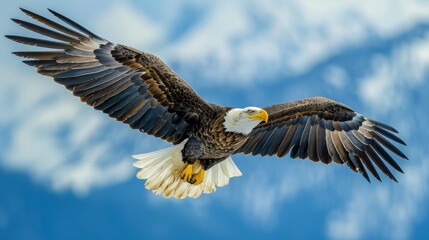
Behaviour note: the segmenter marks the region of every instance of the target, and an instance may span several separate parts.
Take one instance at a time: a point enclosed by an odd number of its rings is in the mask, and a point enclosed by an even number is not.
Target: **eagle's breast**
[[[196,130],[196,136],[204,143],[205,149],[204,154],[202,157],[203,159],[227,157],[236,151],[247,139],[247,135],[242,134],[233,132],[229,132],[225,131],[224,123],[225,119],[225,114],[221,114],[214,119],[201,123]]]

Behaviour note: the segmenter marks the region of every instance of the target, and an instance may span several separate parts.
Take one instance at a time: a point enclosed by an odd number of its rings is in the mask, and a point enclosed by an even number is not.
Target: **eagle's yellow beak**
[[[268,120],[268,114],[265,110],[261,110],[256,113],[248,117],[250,118],[250,119],[262,121],[267,122]]]

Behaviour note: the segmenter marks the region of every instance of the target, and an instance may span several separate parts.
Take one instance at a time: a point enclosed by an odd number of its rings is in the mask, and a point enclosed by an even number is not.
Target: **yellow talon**
[[[193,175],[190,181],[190,183],[194,185],[198,185],[202,183],[204,179],[205,173],[205,172],[202,168],[199,172]]]
[[[180,177],[182,179],[186,182],[190,182],[193,175],[192,176],[193,172],[193,165],[191,164],[187,164],[183,171],[181,172]]]

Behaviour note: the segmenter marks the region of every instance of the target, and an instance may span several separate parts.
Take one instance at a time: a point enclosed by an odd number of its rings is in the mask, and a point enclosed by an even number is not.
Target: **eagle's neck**
[[[260,123],[259,121],[255,121],[250,119],[244,115],[243,114],[243,109],[238,108],[234,108],[234,109],[229,110],[226,114],[224,118],[224,123],[223,123],[226,132],[232,132],[247,135]]]

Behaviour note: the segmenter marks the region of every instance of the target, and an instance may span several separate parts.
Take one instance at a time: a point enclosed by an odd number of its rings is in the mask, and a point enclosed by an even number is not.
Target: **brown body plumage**
[[[361,173],[369,181],[367,170],[375,177],[381,181],[374,164],[392,180],[397,181],[384,162],[401,172],[403,171],[386,150],[387,149],[402,158],[406,159],[405,155],[387,139],[402,144],[406,144],[394,134],[398,132],[388,125],[366,118],[344,105],[328,99],[319,97],[266,107],[265,110],[250,107],[242,109],[225,107],[206,102],[179,76],[158,57],[123,45],[113,43],[93,33],[67,18],[51,10],[56,17],[74,28],[74,30],[27,10],[21,9],[24,13],[48,27],[43,27],[21,20],[13,19],[13,21],[30,30],[54,39],[48,40],[10,35],[6,37],[20,43],[53,49],[53,51],[36,51],[14,52],[18,56],[26,58],[25,63],[36,68],[39,73],[53,77],[56,82],[63,85],[84,102],[133,128],[167,141],[173,143],[175,147],[155,153],[139,155],[135,166],[141,168],[137,177],[147,179],[146,186],[154,191],[167,197],[199,196],[202,192],[213,192],[215,186],[222,186],[228,183],[230,177],[241,175],[229,156],[236,153],[284,156],[289,153],[292,158],[307,158],[327,164],[333,162],[340,164],[346,164],[353,170]],[[177,181],[178,173],[185,179],[190,183]],[[204,170],[208,171],[209,179],[204,179]],[[201,188],[194,186],[201,183]]]

